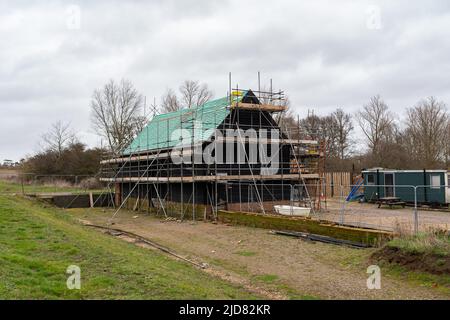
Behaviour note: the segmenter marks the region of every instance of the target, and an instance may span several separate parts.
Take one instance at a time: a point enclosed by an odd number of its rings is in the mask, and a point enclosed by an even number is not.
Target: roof
[[[230,101],[229,97],[225,97],[218,99],[209,101],[202,105],[190,109],[184,108],[177,111],[155,116],[126,149],[122,152],[125,155],[158,149],[171,148],[180,145],[180,141],[184,145],[206,141],[211,137],[215,130],[226,118],[230,112]],[[244,91],[237,94],[232,94],[232,103],[241,102],[250,91]],[[194,136],[192,141],[192,131],[194,131]]]
[[[380,172],[385,172],[404,173],[423,173],[424,169],[408,170],[389,169],[383,168],[370,168],[372,169],[362,170],[362,173],[373,173],[377,172],[377,169]],[[441,173],[442,172],[447,172],[447,170],[441,169],[431,169],[425,171],[429,173],[437,172]]]

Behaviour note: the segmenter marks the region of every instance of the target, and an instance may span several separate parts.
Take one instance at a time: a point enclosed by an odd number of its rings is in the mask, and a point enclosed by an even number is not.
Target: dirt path
[[[132,232],[155,241],[199,262],[206,262],[210,265],[209,272],[249,287],[260,288],[273,298],[297,298],[314,297],[330,299],[449,299],[450,297],[433,288],[419,286],[384,275],[382,270],[382,288],[378,290],[370,290],[366,287],[368,259],[372,249],[353,249],[340,246],[307,242],[297,239],[269,234],[267,230],[200,222],[195,223],[170,221],[163,222],[159,219],[145,215],[136,216],[135,212],[123,211],[116,216],[114,227]],[[111,215],[111,211],[94,210],[90,211],[70,210],[78,217],[96,224],[104,224]]]

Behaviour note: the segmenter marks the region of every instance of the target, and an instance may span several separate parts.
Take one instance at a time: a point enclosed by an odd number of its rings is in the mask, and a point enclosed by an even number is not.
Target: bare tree
[[[446,151],[450,143],[448,139],[449,135],[449,115],[447,112],[445,104],[436,100],[433,96],[421,101],[415,106],[407,110],[406,130],[405,131],[407,138],[409,150],[423,168],[435,168],[439,166],[439,163],[445,162]]]
[[[189,80],[185,80],[179,89],[181,94],[181,102],[184,107],[190,108],[202,105],[211,99],[213,95],[206,84],[201,84],[197,81]]]
[[[372,153],[370,150],[364,157],[364,167],[378,166],[387,168],[398,169],[415,169],[417,166],[405,144],[405,131],[398,128],[398,126],[394,125],[393,130],[388,139],[382,140],[379,144],[377,153]]]
[[[334,117],[330,115],[324,116],[318,116],[312,113],[305,118],[300,120],[300,129],[305,133],[307,138],[309,138],[317,140],[325,145],[325,152],[327,157],[338,158],[338,153],[336,147],[337,146],[336,141],[337,137],[336,132],[336,125]]]
[[[189,80],[185,80],[179,88],[180,98],[172,89],[168,89],[162,97],[161,102],[160,113],[166,113],[176,111],[182,108],[193,108],[202,105],[210,100],[213,96],[213,92],[209,89],[207,84],[201,84],[197,81]]]
[[[307,136],[311,138],[316,139],[324,138],[324,130],[323,126],[324,122],[323,118],[322,118],[318,116],[313,113],[307,115],[307,117],[300,120],[300,125],[301,129],[305,132]]]
[[[260,103],[265,104],[270,103],[278,105],[285,107],[285,110],[274,117],[275,121],[281,126],[285,126],[286,128],[291,127],[297,127],[298,125],[296,116],[294,112],[291,107],[291,102],[289,98],[289,96],[285,95],[282,99],[275,102],[262,97],[259,99]],[[295,138],[298,133],[296,133],[292,132],[292,137]]]
[[[334,140],[336,144],[336,150],[340,159],[345,159],[350,153],[351,142],[350,135],[354,128],[353,126],[351,114],[345,113],[342,109],[338,108],[336,111],[331,114],[332,119],[333,131],[335,138]]]
[[[134,123],[134,127],[132,136],[131,140],[132,139],[137,136],[140,132],[142,132],[147,125],[149,121],[149,120],[146,116],[142,115],[138,115],[140,116],[136,116]]]
[[[110,80],[102,89],[95,90],[91,101],[92,117],[92,123],[97,132],[106,139],[110,150],[115,154],[120,153],[131,141],[142,128],[145,121],[140,114],[143,104],[143,97],[134,87],[130,81],[122,79],[120,83],[116,83],[114,80]]]
[[[335,158],[335,159],[339,158],[338,139],[338,126],[336,120],[332,114],[326,116],[320,117],[320,121],[319,136],[321,141],[325,143],[325,151],[328,158]]]
[[[161,113],[167,113],[179,110],[181,107],[180,103],[175,93],[172,89],[168,89],[161,99]]]
[[[381,142],[390,140],[392,138],[395,128],[395,121],[394,117],[389,110],[387,104],[383,101],[379,95],[378,95],[371,98],[369,103],[364,106],[362,110],[356,113],[356,119],[365,137],[372,154],[380,156]]]
[[[65,148],[71,144],[75,143],[77,139],[75,134],[73,132],[70,127],[70,123],[65,123],[61,121],[57,121],[51,125],[50,130],[46,133],[42,135],[42,139],[44,143],[44,147],[46,150],[50,150],[56,153],[59,158],[61,156]]]
[[[445,165],[448,170],[450,167],[450,116],[447,122],[446,135],[446,137],[444,141],[445,157]]]

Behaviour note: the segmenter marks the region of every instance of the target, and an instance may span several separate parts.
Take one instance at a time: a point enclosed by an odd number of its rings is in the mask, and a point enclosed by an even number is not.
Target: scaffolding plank
[[[229,136],[227,137],[219,137],[218,136],[217,141],[229,141],[234,142],[232,141],[240,142],[242,141],[250,143],[268,144],[272,144],[276,143],[281,144],[304,145],[317,145],[319,141],[315,140],[295,139],[281,139],[261,138],[257,138],[245,136],[241,137],[235,136]]]
[[[138,161],[149,160],[157,158],[160,159],[168,158],[172,156],[180,157],[183,156],[190,156],[191,154],[190,148],[185,148],[182,150],[176,150],[171,152],[167,152],[156,154],[145,155],[129,157],[125,157],[109,159],[101,161],[100,164],[112,164]]]
[[[277,174],[275,175],[229,175],[205,176],[201,176],[171,177],[136,177],[100,178],[101,181],[110,182],[145,182],[162,183],[189,182],[196,182],[217,181],[239,180],[239,181],[256,179],[257,180],[299,180],[299,174]],[[316,174],[301,174],[302,179],[318,179],[320,175]]]
[[[245,103],[239,102],[241,103],[234,103],[231,108],[239,108],[249,110],[259,110],[273,112],[279,112],[284,111],[288,108],[285,106],[276,105],[268,104],[259,104]]]
[[[191,146],[187,146],[185,147],[176,147],[173,151],[169,152],[165,152],[157,154],[143,155],[138,155],[130,157],[128,156],[121,157],[103,160],[99,164],[113,164],[120,163],[146,160],[150,160],[156,158],[167,158],[172,155],[177,156],[181,156],[181,149],[183,155],[191,156]],[[315,140],[309,140],[287,139],[270,139],[260,138],[242,137],[242,141],[249,143],[253,143],[272,144],[276,143],[281,144],[304,145],[316,145],[319,143]],[[216,141],[223,142],[221,141],[230,142],[241,142],[241,137],[218,137]],[[196,147],[197,145],[193,146]]]

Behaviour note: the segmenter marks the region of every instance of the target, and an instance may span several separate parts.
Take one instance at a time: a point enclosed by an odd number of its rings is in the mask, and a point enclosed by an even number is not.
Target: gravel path
[[[345,205],[344,223],[350,225],[375,228],[385,230],[393,230],[407,232],[412,232],[414,225],[414,212],[412,207],[401,208],[397,206],[391,209],[385,206],[378,208],[376,204],[352,202]],[[450,230],[450,211],[428,210],[418,209],[419,226],[420,230],[426,230],[430,228]],[[318,215],[321,219],[336,222],[340,222],[342,218],[342,203],[335,199],[329,199],[327,203],[327,211]]]

